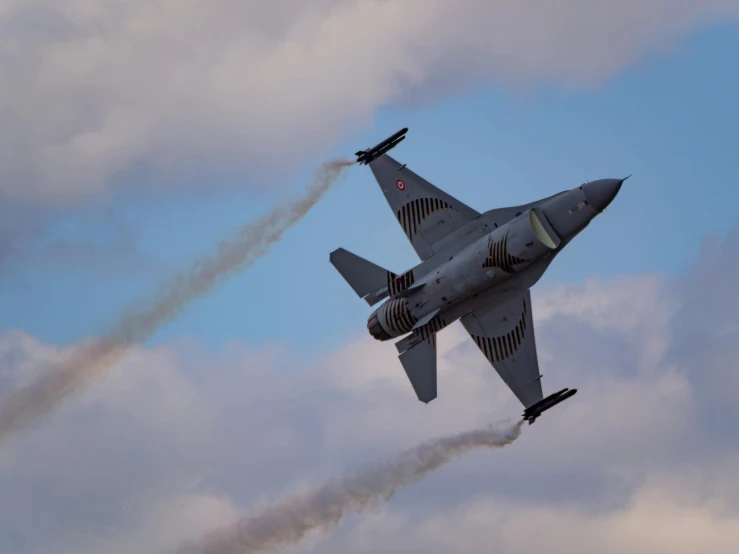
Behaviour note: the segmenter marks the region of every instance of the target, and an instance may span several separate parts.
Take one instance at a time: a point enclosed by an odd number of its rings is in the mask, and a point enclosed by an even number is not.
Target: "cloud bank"
[[[10,200],[42,203],[78,200],[138,181],[177,183],[276,178],[291,166],[321,157],[342,138],[366,125],[378,108],[411,100],[437,98],[479,81],[515,85],[542,82],[591,87],[641,57],[658,52],[691,29],[739,16],[739,0],[676,1],[672,0],[572,0],[560,1],[468,0],[463,7],[453,0],[270,0],[210,0],[137,0],[117,2],[30,0],[0,0],[0,192]]]
[[[535,290],[533,308],[546,391],[574,385],[581,392],[531,426],[513,446],[493,453],[481,451],[455,462],[396,495],[392,502],[360,517],[349,517],[334,533],[312,533],[287,553],[397,553],[468,554],[492,549],[513,554],[542,549],[557,553],[623,552],[724,554],[739,542],[739,441],[736,436],[735,361],[739,356],[738,298],[733,289],[739,280],[739,234],[707,242],[692,270],[676,280],[648,274]],[[0,553],[114,554],[167,551],[300,491],[309,490],[350,469],[393,455],[421,441],[481,426],[493,419],[517,418],[522,409],[458,325],[440,334],[439,398],[427,406],[417,402],[392,348],[363,335],[309,368],[299,363],[300,355],[282,343],[256,350],[238,342],[216,354],[188,341],[148,349],[136,347],[106,377],[32,433],[15,437],[0,449]],[[33,379],[37,369],[65,353],[19,331],[0,337],[0,382],[6,390]]]
[[[233,524],[208,533],[203,539],[182,544],[175,554],[215,554],[267,552],[300,543],[307,534],[316,530],[326,530],[341,523],[349,512],[362,512],[377,505],[381,501],[390,501],[398,489],[418,481],[455,459],[476,449],[496,449],[510,445],[519,437],[525,422],[520,420],[516,423],[502,422],[477,429],[435,439],[410,448],[383,464],[365,468],[353,474],[334,479],[314,490],[281,500],[258,513],[245,516]]]

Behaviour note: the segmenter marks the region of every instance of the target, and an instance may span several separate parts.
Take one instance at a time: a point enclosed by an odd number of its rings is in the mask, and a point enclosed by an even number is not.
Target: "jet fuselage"
[[[591,182],[565,192],[522,212],[510,221],[475,239],[428,273],[418,276],[410,287],[393,296],[375,310],[368,319],[368,330],[377,340],[389,340],[406,334],[435,318],[444,324],[435,323],[436,327],[445,326],[469,312],[465,305],[480,296],[494,296],[499,289],[503,290],[513,278],[519,277],[525,288],[529,288],[537,282],[554,257],[614,199],[624,180],[604,179]]]

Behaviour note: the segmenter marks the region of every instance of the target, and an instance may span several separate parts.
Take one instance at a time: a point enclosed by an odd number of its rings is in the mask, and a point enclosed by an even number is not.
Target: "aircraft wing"
[[[485,356],[526,409],[543,399],[531,307],[530,291],[524,293],[489,309],[484,307],[474,310],[461,318],[461,322]]]
[[[481,214],[436,187],[386,154],[372,160],[369,165],[392,210],[416,252],[423,261],[429,258],[435,253],[434,246],[444,238]]]

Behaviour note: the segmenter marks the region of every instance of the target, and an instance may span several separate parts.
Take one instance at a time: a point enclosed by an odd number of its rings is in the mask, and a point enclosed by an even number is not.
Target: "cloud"
[[[645,554],[668,552],[688,554],[698,549],[709,554],[723,554],[732,550],[739,540],[739,514],[726,512],[715,500],[706,500],[694,485],[677,482],[647,483],[636,491],[626,506],[606,513],[594,513],[580,506],[525,505],[488,499],[474,501],[460,509],[448,511],[436,506],[433,514],[420,521],[414,521],[394,510],[358,524],[355,537],[327,548],[323,545],[313,551],[334,554],[341,552],[391,554],[399,552],[439,554],[450,552],[458,554],[492,551],[508,554],[523,554],[543,549],[554,554],[600,552],[606,554],[634,553]]]
[[[658,52],[688,30],[739,15],[738,0],[706,0],[702,2],[573,0],[553,4],[547,0],[529,2],[470,0],[463,9],[452,0],[299,0],[247,1],[143,0],[98,3],[87,0],[0,0],[0,175],[0,190],[11,199],[44,202],[72,201],[135,182],[215,182],[238,176],[238,181],[276,179],[291,167],[322,155],[342,138],[366,125],[379,107],[449,94],[475,82],[499,82],[515,85],[549,81],[567,86],[592,86],[644,56]]]
[[[723,553],[735,542],[739,515],[739,445],[733,425],[734,404],[726,362],[735,354],[738,333],[728,292],[739,277],[738,236],[707,242],[692,271],[678,279],[652,275],[619,277],[535,291],[533,308],[546,390],[577,386],[579,395],[546,414],[507,450],[471,454],[397,494],[391,503],[363,517],[349,517],[335,533],[312,535],[289,553],[420,552],[465,554],[493,549],[514,554],[545,548],[552,552],[682,552],[699,548],[708,554]],[[104,378],[29,434],[14,436],[0,451],[0,553],[123,553],[163,551],[287,495],[313,487],[344,471],[393,454],[419,442],[522,413],[519,405],[458,324],[440,334],[440,397],[427,406],[417,401],[396,358],[395,348],[363,336],[307,368],[286,343],[255,349],[237,342],[215,353],[187,340],[150,349],[137,347]],[[65,351],[47,345],[20,331],[0,337],[1,387],[15,386]],[[723,420],[706,416],[715,412],[729,414]]]

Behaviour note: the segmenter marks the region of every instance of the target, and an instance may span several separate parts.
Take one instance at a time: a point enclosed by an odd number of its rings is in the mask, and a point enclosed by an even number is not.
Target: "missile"
[[[577,389],[571,389],[566,388],[556,392],[525,409],[523,416],[524,416],[524,420],[528,421],[530,425],[545,411],[551,408],[576,394]]]
[[[404,128],[373,147],[365,150],[356,152],[357,159],[357,163],[365,165],[384,154],[396,146],[405,139],[405,134],[408,130],[408,128]]]

